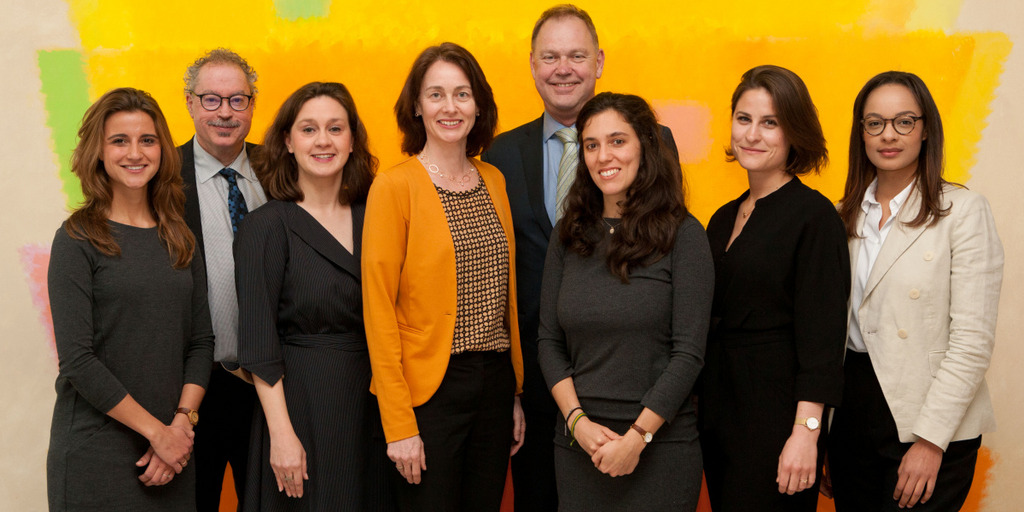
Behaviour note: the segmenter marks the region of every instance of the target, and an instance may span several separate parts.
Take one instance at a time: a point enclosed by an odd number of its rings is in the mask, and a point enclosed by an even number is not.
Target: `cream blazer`
[[[909,227],[905,223],[917,215],[922,199],[916,187],[899,213],[868,276],[863,302],[857,312],[861,333],[882,390],[897,425],[900,442],[913,442],[922,437],[945,450],[949,442],[970,439],[995,429],[994,414],[985,378],[992,354],[1003,266],[1003,252],[989,205],[982,195],[948,184],[943,191],[943,207],[950,207],[949,213],[932,226]],[[851,268],[856,270],[862,238],[850,239]]]

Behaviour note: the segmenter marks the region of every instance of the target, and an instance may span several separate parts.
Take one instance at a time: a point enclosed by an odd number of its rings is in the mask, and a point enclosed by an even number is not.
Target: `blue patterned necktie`
[[[245,199],[240,190],[237,183],[237,171],[230,168],[223,168],[218,172],[228,181],[228,205],[232,228],[233,233],[237,233],[238,226],[248,211]]]

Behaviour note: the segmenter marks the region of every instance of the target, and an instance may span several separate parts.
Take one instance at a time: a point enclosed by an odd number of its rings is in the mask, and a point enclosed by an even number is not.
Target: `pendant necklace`
[[[608,227],[608,230],[609,234],[614,234],[616,226],[616,225],[611,224],[608,220],[602,217],[602,220],[604,224]]]
[[[431,174],[439,175],[441,177],[447,180],[454,185],[459,187],[463,187],[467,186],[476,170],[474,166],[470,165],[470,170],[460,178],[456,178],[449,174],[443,173],[436,164],[431,163],[424,153],[420,153],[417,157]]]

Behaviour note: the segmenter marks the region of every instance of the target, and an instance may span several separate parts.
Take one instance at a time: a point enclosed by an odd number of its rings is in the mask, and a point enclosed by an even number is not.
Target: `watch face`
[[[652,441],[653,437],[653,435],[649,432],[643,436],[645,443],[649,443]]]
[[[806,421],[806,425],[809,429],[814,430],[818,429],[820,425],[819,420],[816,418],[811,417],[813,418],[808,418]]]
[[[189,420],[192,425],[195,426],[198,422],[198,412],[193,410],[188,415]]]

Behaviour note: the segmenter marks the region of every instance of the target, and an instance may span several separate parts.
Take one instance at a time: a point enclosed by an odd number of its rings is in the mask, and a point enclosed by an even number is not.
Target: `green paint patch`
[[[291,21],[297,20],[301,18],[319,18],[328,16],[331,0],[274,0],[274,7],[278,17]]]
[[[81,52],[74,50],[38,51],[38,62],[48,126],[50,130],[59,166],[59,175],[67,201],[68,208],[72,209],[80,205],[83,200],[79,181],[71,172],[71,156],[77,142],[77,131],[83,114],[90,104],[88,94],[89,88]]]

